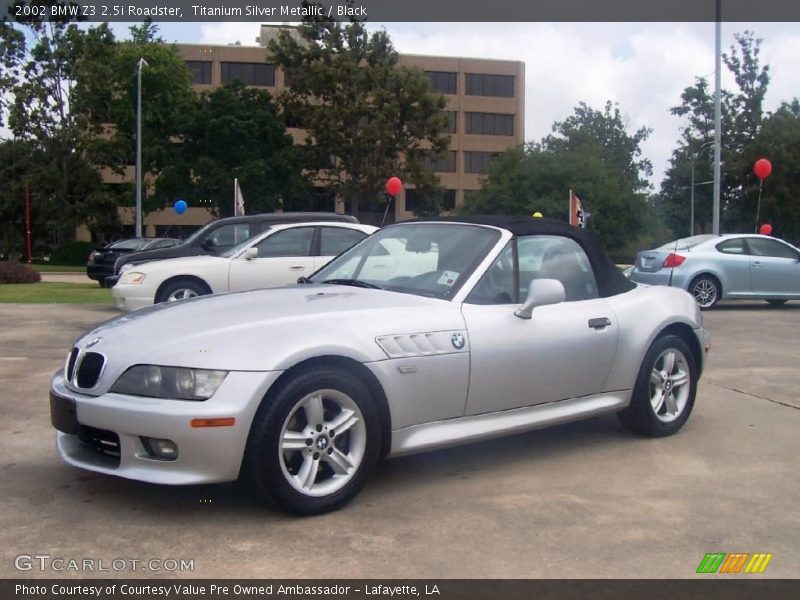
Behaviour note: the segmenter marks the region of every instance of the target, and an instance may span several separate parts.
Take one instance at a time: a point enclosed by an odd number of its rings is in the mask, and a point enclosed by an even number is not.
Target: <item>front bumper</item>
[[[129,312],[142,308],[154,305],[154,293],[151,293],[147,290],[143,290],[141,285],[121,284],[112,286],[111,291],[117,308],[122,311]]]
[[[53,377],[51,384],[51,407],[53,422],[62,430],[57,433],[57,446],[62,459],[69,464],[92,471],[158,484],[194,484],[232,481],[238,477],[252,420],[264,395],[282,372],[230,372],[212,398],[204,402],[196,402],[148,398],[109,393],[99,396],[87,396],[68,389],[61,371]],[[179,447],[176,460],[158,459],[149,454],[142,437],[172,440]],[[235,425],[224,427],[191,427],[191,420],[234,417]]]

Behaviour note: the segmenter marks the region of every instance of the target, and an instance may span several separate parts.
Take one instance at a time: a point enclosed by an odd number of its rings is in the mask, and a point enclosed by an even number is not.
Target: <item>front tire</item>
[[[689,347],[679,336],[667,335],[659,338],[652,344],[645,357],[639,371],[630,404],[627,408],[617,414],[622,424],[634,433],[654,437],[660,437],[670,435],[678,431],[684,424],[691,413],[695,399],[698,379],[698,372],[695,359]]]
[[[717,279],[712,276],[706,275],[700,275],[693,280],[689,287],[689,291],[695,299],[700,308],[703,310],[709,309],[716,305],[721,296],[721,287]]]
[[[167,302],[173,302],[193,297],[210,294],[211,290],[205,284],[189,279],[177,279],[168,283],[160,290],[156,299],[156,303]]]
[[[341,507],[358,494],[379,458],[381,443],[380,421],[373,399],[366,385],[349,372],[334,367],[314,367],[300,372],[264,399],[254,419],[245,455],[245,473],[253,487],[261,496],[288,511],[302,515],[321,514]]]

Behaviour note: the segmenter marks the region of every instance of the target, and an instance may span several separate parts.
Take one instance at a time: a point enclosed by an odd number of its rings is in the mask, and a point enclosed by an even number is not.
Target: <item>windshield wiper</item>
[[[326,284],[349,285],[349,286],[373,289],[382,289],[380,286],[356,279],[336,278],[322,281],[321,283]]]

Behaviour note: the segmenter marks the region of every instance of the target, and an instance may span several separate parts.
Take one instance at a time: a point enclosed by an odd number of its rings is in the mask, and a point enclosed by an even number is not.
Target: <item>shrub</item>
[[[41,278],[40,274],[27,266],[16,262],[6,261],[0,262],[0,284],[25,283],[30,283],[39,282]]]
[[[50,256],[49,264],[54,265],[79,266],[86,265],[89,254],[98,246],[91,242],[74,241],[67,242],[54,249]]]

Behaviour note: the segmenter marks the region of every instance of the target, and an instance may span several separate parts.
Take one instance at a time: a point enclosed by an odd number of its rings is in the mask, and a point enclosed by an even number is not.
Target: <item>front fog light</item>
[[[171,440],[145,437],[141,437],[142,443],[148,455],[151,457],[159,460],[172,461],[176,460],[178,456],[178,448],[176,443]]]

